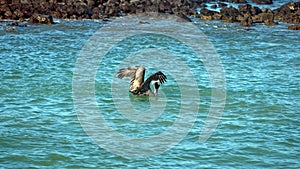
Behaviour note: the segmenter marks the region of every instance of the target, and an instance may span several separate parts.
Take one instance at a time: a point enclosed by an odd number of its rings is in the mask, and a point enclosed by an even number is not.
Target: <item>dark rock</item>
[[[53,20],[52,16],[48,15],[43,15],[35,14],[31,16],[29,20],[30,23],[46,24],[52,24],[54,23]]]
[[[87,3],[87,4],[89,7],[93,7],[95,5],[95,1],[93,0],[88,0]]]
[[[162,1],[164,2],[160,2],[158,6],[158,11],[164,13],[170,13],[171,10],[172,12],[171,5],[170,1]],[[157,8],[154,6],[157,6],[152,4],[148,1],[150,5],[148,6],[153,7],[155,8],[153,9]]]
[[[274,20],[274,14],[272,12],[268,12],[266,13],[262,13],[258,15],[260,20],[264,22],[265,21],[270,20],[268,21],[273,20]]]
[[[246,15],[248,15],[253,16],[251,15],[256,15],[262,12],[260,8],[253,6],[252,6],[248,4],[242,4],[244,5],[240,5],[238,6],[238,10],[241,14]]]
[[[28,4],[29,2],[29,0],[20,0],[20,3],[24,4]]]
[[[198,6],[201,8],[206,8],[208,6],[204,3],[203,3]]]
[[[216,9],[217,7],[216,3],[215,5],[214,3],[211,7],[212,9]]]
[[[93,14],[91,17],[91,19],[100,19],[99,14]]]
[[[248,18],[246,18],[240,22],[240,25],[243,26],[250,27],[252,25],[253,21],[249,16]]]
[[[263,12],[256,15],[253,15],[252,18],[254,23],[264,23],[268,26],[270,26],[277,25],[278,23],[274,21],[274,13],[269,9],[263,8],[265,9],[260,10]]]
[[[272,11],[274,14],[274,19],[277,20],[288,23],[296,24],[300,24],[300,1],[298,2],[291,2],[282,6],[279,8]]]
[[[2,5],[0,9],[1,13],[1,15],[2,15],[4,19],[11,19],[13,14],[13,12],[11,8],[7,4],[3,4],[5,5]]]
[[[85,16],[86,15],[90,16],[93,15],[93,12],[91,8],[86,8],[85,12]]]
[[[145,12],[154,12],[158,13],[159,12],[159,8],[156,6],[152,4],[148,5],[150,6],[145,6]],[[171,9],[170,9],[166,9],[169,10],[170,10],[169,13],[170,11],[171,13]]]
[[[18,22],[14,22],[7,24],[7,26],[16,27],[27,27],[27,24],[22,24]]]
[[[7,24],[7,26],[19,26],[19,23],[17,22],[14,22]]]
[[[273,11],[268,8],[263,8],[261,9],[262,13],[266,13],[271,12]]]
[[[226,22],[236,22],[238,21],[237,18],[240,14],[238,10],[238,9],[235,8],[230,6],[231,7],[222,8],[220,12],[221,16],[222,14],[221,21]]]
[[[76,6],[75,15],[78,17],[84,15],[86,10],[86,7],[82,5],[78,5]]]
[[[199,18],[203,20],[211,20],[215,19],[214,16],[216,13],[219,13],[214,11],[209,10],[206,8],[202,8],[200,11],[200,15],[198,15]]]
[[[4,5],[8,3],[7,2],[6,0],[0,0],[0,5]]]
[[[273,20],[266,19],[268,20],[264,20],[265,25],[270,26],[278,25],[278,22],[276,22]]]
[[[23,17],[26,18],[30,18],[32,14],[32,10],[30,5],[22,5],[22,9],[20,9],[23,13]]]
[[[220,8],[226,7],[229,6],[225,3],[219,2],[218,5]]]
[[[213,14],[217,12],[213,11],[212,11],[206,8],[202,8],[200,11],[200,14],[207,16],[210,16],[215,15]]]
[[[15,18],[13,19],[18,20],[24,17],[23,11],[22,13],[19,9],[15,9],[17,10],[14,10],[13,14]]]
[[[213,20],[214,19],[212,15],[206,16],[207,15],[202,15],[200,14],[199,18],[203,20]]]
[[[300,30],[300,24],[296,24],[298,25],[294,25],[288,26],[289,31],[290,30]]]
[[[213,20],[221,20],[222,16],[219,12],[216,12],[213,16]]]
[[[101,15],[101,12],[99,8],[97,7],[93,8],[92,11],[93,15],[96,14],[99,16],[100,13]]]
[[[272,4],[273,3],[272,0],[252,0],[254,3],[259,4]]]

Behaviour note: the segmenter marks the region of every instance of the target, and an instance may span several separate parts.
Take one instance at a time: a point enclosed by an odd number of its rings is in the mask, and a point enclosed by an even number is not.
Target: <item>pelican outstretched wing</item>
[[[158,72],[157,72],[148,77],[146,81],[142,84],[140,91],[140,92],[144,93],[142,92],[145,92],[150,89],[150,82],[152,81],[156,81],[160,83],[161,84],[165,83],[167,79],[166,75],[165,75],[160,71]]]
[[[141,66],[134,66],[136,67],[132,67],[124,68],[120,69],[118,73],[118,76],[121,80],[124,77],[129,77],[131,78],[130,83],[130,89],[129,91],[134,93],[140,88],[144,81],[145,68]]]
[[[159,72],[157,72],[149,77],[146,81],[149,79],[151,81],[149,82],[154,81],[159,81],[161,85],[162,84],[165,83],[167,78],[160,70]]]

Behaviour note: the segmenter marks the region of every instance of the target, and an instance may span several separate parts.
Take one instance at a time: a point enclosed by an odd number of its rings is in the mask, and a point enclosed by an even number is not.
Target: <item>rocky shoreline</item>
[[[300,30],[300,1],[287,3],[278,8],[273,10],[266,8],[261,9],[255,6],[248,4],[247,0],[219,0],[218,3],[214,0],[0,0],[0,20],[6,19],[20,21],[22,22],[26,20],[30,23],[53,24],[53,17],[64,19],[103,19],[113,17],[123,16],[129,14],[139,14],[147,12],[155,12],[173,14],[188,17],[196,17],[205,20],[218,20],[225,22],[240,23],[240,25],[248,27],[258,23],[263,23],[269,26],[278,25],[278,21],[291,24],[287,29]],[[272,0],[252,0],[252,2],[259,4],[273,4]],[[207,2],[216,2],[211,8],[220,8],[220,12],[213,10],[209,10],[206,5]],[[226,2],[238,4],[237,8],[228,5]]]

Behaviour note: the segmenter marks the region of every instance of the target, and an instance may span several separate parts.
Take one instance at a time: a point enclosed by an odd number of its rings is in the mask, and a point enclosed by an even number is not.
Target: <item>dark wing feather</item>
[[[155,72],[153,80],[160,80],[158,81],[162,84],[166,82],[167,77],[160,71],[156,73]]]
[[[140,91],[142,93],[147,92],[145,91],[150,90],[150,82],[153,81],[158,81],[162,84],[166,82],[167,78],[160,70],[159,72],[157,72],[153,74],[149,77],[147,79],[142,85]]]

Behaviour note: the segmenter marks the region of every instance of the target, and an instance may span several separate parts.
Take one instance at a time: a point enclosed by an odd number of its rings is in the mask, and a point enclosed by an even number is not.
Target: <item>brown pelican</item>
[[[158,92],[159,86],[165,82],[166,82],[167,77],[160,71],[157,72],[153,74],[146,79],[144,82],[145,68],[141,66],[134,66],[136,67],[131,67],[119,69],[118,76],[121,80],[124,77],[129,77],[131,78],[130,85],[130,89],[129,91],[135,95],[141,95],[152,96],[156,96]],[[153,86],[154,90],[154,91],[151,90],[150,85],[151,81]]]

